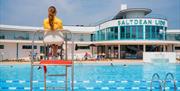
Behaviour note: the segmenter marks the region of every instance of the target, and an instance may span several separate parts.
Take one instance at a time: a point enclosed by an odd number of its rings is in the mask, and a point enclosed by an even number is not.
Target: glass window
[[[137,26],[138,35],[138,39],[143,39],[143,26]]]
[[[77,45],[77,49],[79,49],[86,50],[91,48],[88,46],[81,46]]]
[[[0,49],[4,49],[4,45],[0,45]]]
[[[100,36],[100,40],[105,40],[105,29],[99,31],[100,33],[99,38]]]
[[[120,37],[121,39],[125,39],[125,27],[123,26],[120,27],[120,32],[121,36]]]
[[[94,34],[91,34],[91,41],[94,41]]]
[[[32,45],[24,45],[23,44],[22,49],[32,49]],[[34,46],[34,49],[37,49],[37,46]]]
[[[85,36],[82,34],[81,33],[79,41],[84,41],[83,37]]]
[[[131,34],[130,30],[130,26],[126,26],[126,39],[130,39],[130,32]]]
[[[180,34],[175,34],[175,40],[179,40],[180,42]]]
[[[152,35],[151,39],[155,39],[156,37],[156,30],[155,26],[152,26],[152,33],[151,37]]]
[[[117,39],[118,39],[118,27],[114,27],[114,38]]]
[[[151,37],[151,26],[146,26],[145,29],[146,30],[145,33],[146,39],[150,39]]]
[[[175,47],[175,50],[180,50],[180,47]]]
[[[15,32],[14,40],[15,39],[25,40],[29,39],[29,36],[27,32]]]
[[[131,34],[132,38],[132,39],[136,39],[137,34],[136,31],[136,26],[133,26],[131,27],[132,29],[131,33],[133,34]]]
[[[112,40],[116,39],[117,41],[118,37],[118,27],[110,27],[112,28],[107,28],[106,31],[106,35],[107,39],[106,37],[107,40]]]
[[[44,53],[45,50],[45,46],[40,46],[40,53]]]
[[[110,34],[109,32],[110,36],[110,40],[113,40],[114,38],[114,28],[110,28]]]

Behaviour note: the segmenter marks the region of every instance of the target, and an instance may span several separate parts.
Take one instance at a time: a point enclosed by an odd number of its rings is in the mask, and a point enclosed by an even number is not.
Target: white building
[[[122,10],[110,20],[101,23],[95,26],[89,26],[91,27],[81,25],[77,26],[64,26],[64,29],[70,30],[73,34],[73,38],[77,47],[78,45],[78,50],[75,50],[75,57],[78,59],[83,59],[85,52],[89,52],[90,54],[101,55],[105,55],[106,59],[110,57],[116,59],[143,59],[143,52],[175,52],[178,54],[180,51],[180,29],[176,29],[174,30],[168,29],[168,23],[167,19],[155,17],[146,17],[150,12],[151,14],[151,9],[141,8],[131,8],[127,9],[124,5]],[[15,25],[4,25],[0,24],[0,47],[1,59],[29,59],[30,52],[32,47],[31,46],[32,42],[33,32],[37,30],[43,30],[43,28],[41,27],[13,26]],[[43,47],[42,39],[43,33],[36,35],[35,49],[36,53],[40,56],[43,52]],[[70,47],[70,42],[68,42],[68,51]],[[94,47],[90,47],[89,44],[94,44]]]

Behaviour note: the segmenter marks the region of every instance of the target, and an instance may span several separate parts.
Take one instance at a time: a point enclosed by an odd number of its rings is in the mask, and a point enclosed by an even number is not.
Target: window
[[[126,29],[126,39],[130,39],[130,26],[127,26]]]
[[[118,39],[118,27],[114,27],[114,35],[115,39]]]
[[[138,35],[138,39],[143,39],[143,26],[137,26]]]
[[[44,53],[45,50],[45,46],[40,46],[40,53]]]
[[[151,34],[153,40],[154,39],[156,38],[156,27],[154,26],[152,26],[152,36]]]
[[[82,34],[81,33],[79,41],[84,41],[83,37],[85,36]]]
[[[125,39],[125,27],[123,26],[121,27],[120,28],[121,39]]]
[[[180,34],[176,34],[175,36],[175,40],[180,40]]]
[[[146,26],[145,29],[146,27],[146,32],[145,30],[146,34],[144,35],[146,35],[146,39],[150,39],[151,35],[151,26]]]
[[[90,49],[90,47],[88,46],[77,46],[77,49]]]
[[[4,35],[0,35],[0,39],[5,39],[5,36]]]
[[[131,33],[132,31],[132,36],[131,34],[132,38],[132,39],[136,39],[137,34],[136,30],[136,26],[133,26],[131,27],[132,29]]]
[[[94,41],[94,34],[91,34],[91,41]]]
[[[32,45],[24,45],[23,44],[22,49],[32,49]],[[37,49],[37,46],[34,46],[34,49]]]
[[[4,49],[4,45],[0,45],[0,49]]]
[[[180,47],[175,47],[175,50],[180,50]]]

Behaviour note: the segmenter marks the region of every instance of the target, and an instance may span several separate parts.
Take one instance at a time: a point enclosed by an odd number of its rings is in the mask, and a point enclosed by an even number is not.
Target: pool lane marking
[[[90,83],[90,81],[88,80],[84,80],[83,83]]]
[[[128,89],[133,90],[146,89],[150,90],[150,87],[74,87],[74,89],[81,89],[92,90],[96,89],[103,90],[109,90],[114,89],[121,90]],[[19,89],[24,90],[28,90],[31,88],[29,87],[0,87],[1,90],[21,90]],[[42,90],[45,88],[43,87],[35,87],[32,89],[38,89]],[[167,90],[174,89],[174,87],[166,87],[165,89]],[[159,87],[152,87],[152,89],[159,89]],[[177,87],[177,90],[180,90],[180,87]]]
[[[14,81],[10,80],[6,80],[6,83],[12,83]]]
[[[102,83],[102,81],[96,80],[96,83]]]
[[[135,83],[144,83],[142,82],[146,83],[150,83],[152,81],[138,80],[133,81],[131,80],[115,80],[103,81],[99,80],[93,81],[88,80],[84,80],[82,81],[74,81],[74,83],[78,83],[76,82],[80,83],[78,82],[82,83],[80,82],[85,83],[94,83],[92,82],[99,83],[132,83],[130,82]],[[1,80],[0,82],[7,83],[26,83],[31,81],[25,80]],[[48,80],[45,82],[50,83],[63,83],[66,81],[60,80],[56,80],[58,81],[52,80]],[[33,83],[36,83],[43,82],[45,81],[39,80],[34,80]],[[174,82],[179,83],[180,81],[180,80],[177,80]],[[166,81],[169,82],[173,83],[173,81]],[[155,81],[153,82],[157,82],[159,81]]]
[[[14,87],[10,87],[7,89],[12,90],[16,90],[18,88]]]
[[[115,81],[108,81],[108,83],[115,83]]]
[[[109,87],[101,87],[102,90],[109,90]]]
[[[24,90],[30,90],[30,87],[24,87]]]
[[[93,90],[95,88],[93,87],[84,87],[88,90]]]

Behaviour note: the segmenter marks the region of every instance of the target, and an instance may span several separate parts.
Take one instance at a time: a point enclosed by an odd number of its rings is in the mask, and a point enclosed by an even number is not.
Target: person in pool
[[[48,9],[48,18],[44,19],[43,26],[44,26],[45,34],[49,32],[55,32],[54,33],[55,35],[56,33],[56,32],[63,29],[63,27],[62,20],[56,17],[57,11],[55,7],[54,6],[50,6]],[[57,56],[58,45],[55,43],[50,45],[52,49],[51,52],[52,52],[52,56]],[[50,38],[49,40],[48,38],[46,39],[50,41],[55,40]],[[61,42],[63,42],[63,38],[62,37]],[[53,33],[51,33],[49,33],[51,34]],[[59,40],[58,38],[57,40]]]

